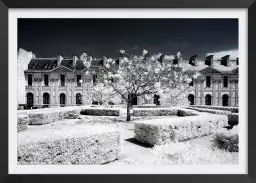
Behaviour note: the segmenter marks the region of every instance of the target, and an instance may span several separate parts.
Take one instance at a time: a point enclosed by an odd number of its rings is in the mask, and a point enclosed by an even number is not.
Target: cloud
[[[232,50],[229,50],[217,52],[211,53],[207,53],[206,56],[213,55],[215,56],[213,58],[214,60],[221,59],[221,57],[228,55],[230,55],[230,59],[233,60],[235,60],[238,56],[239,58],[238,54],[238,50],[236,49]]]

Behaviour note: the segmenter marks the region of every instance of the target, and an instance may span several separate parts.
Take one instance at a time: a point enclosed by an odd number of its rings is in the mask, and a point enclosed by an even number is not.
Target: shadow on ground
[[[138,141],[134,138],[129,138],[124,140],[127,141],[136,145],[147,148],[151,148],[154,146],[151,145],[142,143]]]

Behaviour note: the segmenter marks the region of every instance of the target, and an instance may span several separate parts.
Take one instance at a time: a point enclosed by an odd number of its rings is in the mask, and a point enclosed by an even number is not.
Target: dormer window
[[[194,60],[190,60],[189,63],[190,65],[195,66],[195,61]]]
[[[178,60],[175,56],[175,59],[173,59],[173,65],[174,65],[178,64]]]

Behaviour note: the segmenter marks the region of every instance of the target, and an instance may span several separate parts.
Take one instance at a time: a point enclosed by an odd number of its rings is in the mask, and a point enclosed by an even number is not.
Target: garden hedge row
[[[221,149],[228,150],[226,151],[233,152],[238,152],[239,150],[239,140],[238,127],[236,126],[232,128],[234,129],[222,131],[216,132],[216,133],[213,137],[213,141],[214,145]]]
[[[76,109],[72,110],[68,109],[64,109],[62,110],[55,110],[49,111],[51,110],[40,111],[36,112],[38,111],[28,113],[29,120],[29,124],[32,125],[41,125],[51,123],[59,120],[66,119],[75,119],[79,117],[80,109]]]
[[[85,115],[103,116],[120,116],[120,109],[115,109],[111,108],[113,109],[96,108],[89,108],[87,109],[82,109],[80,114]]]
[[[227,115],[231,113],[230,111],[220,110],[212,109],[202,108],[188,107],[186,108],[194,110],[201,112],[205,112],[215,114],[223,115]]]
[[[227,116],[210,114],[208,115],[203,115],[183,117],[171,118],[162,119],[148,120],[135,122],[135,134],[134,138],[140,142],[152,145],[158,145],[167,144],[173,142],[180,142],[186,140],[208,135],[213,134],[217,129],[222,128],[228,124],[228,120]]]
[[[17,157],[17,161],[19,165],[63,165],[73,164],[80,165],[97,165],[106,163],[120,158],[121,154],[121,146],[120,133],[115,131],[103,132],[98,133],[94,134],[88,134],[81,132],[77,133],[71,132],[66,135],[67,133],[63,132],[61,133],[56,131],[50,134],[51,138],[46,138],[39,140],[27,141],[20,137],[18,139]],[[89,131],[91,129],[86,129]]]
[[[239,114],[237,113],[231,113],[230,111],[220,110],[209,109],[201,108],[187,107],[187,108],[201,112],[206,112],[216,114],[223,115],[227,115],[228,119],[228,121],[229,125],[233,126],[238,124],[239,122]]]
[[[172,116],[176,115],[181,116],[190,116],[199,114],[195,111],[183,108],[171,107],[173,108],[134,108],[133,111],[133,116]]]
[[[17,120],[17,131],[19,132],[27,129],[27,128],[29,121],[28,115],[24,114],[20,115],[18,115]]]
[[[237,107],[229,107],[219,106],[215,106],[201,105],[192,105],[192,107],[201,108],[205,108],[212,109],[221,110],[228,111],[234,113],[238,113],[239,112],[239,108]]]

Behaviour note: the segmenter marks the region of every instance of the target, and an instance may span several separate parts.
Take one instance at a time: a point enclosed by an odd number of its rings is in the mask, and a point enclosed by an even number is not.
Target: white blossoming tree
[[[110,103],[116,104],[120,104],[121,103],[121,99],[120,95],[117,94],[113,89],[113,88],[107,85],[105,85],[105,87],[103,83],[97,83],[97,84],[92,86],[91,90],[89,90],[88,89],[87,94],[92,100],[92,101],[96,102],[100,105],[106,105]]]
[[[183,99],[187,99],[183,94],[189,89],[183,86],[185,85],[183,84],[191,82],[191,78],[196,76],[196,73],[192,72],[186,72],[176,65],[174,65],[167,63],[163,63],[160,59],[164,57],[155,57],[153,56],[149,57],[148,51],[144,49],[142,55],[138,56],[130,54],[125,53],[125,50],[120,50],[121,56],[119,60],[119,65],[117,65],[116,61],[111,59],[107,59],[107,67],[103,68],[101,73],[99,79],[104,85],[112,88],[114,92],[120,95],[122,99],[126,100],[127,108],[127,121],[130,121],[131,117],[130,112],[131,107],[133,98],[140,96],[147,96],[156,94],[160,96],[161,100],[169,101],[171,105],[175,102],[175,106]],[[180,53],[178,53],[176,58],[182,57]]]

